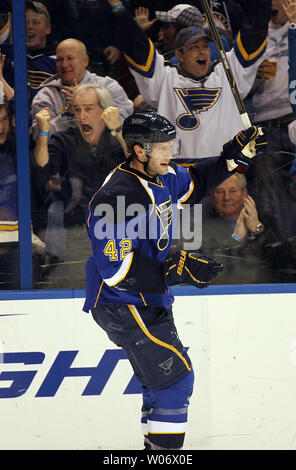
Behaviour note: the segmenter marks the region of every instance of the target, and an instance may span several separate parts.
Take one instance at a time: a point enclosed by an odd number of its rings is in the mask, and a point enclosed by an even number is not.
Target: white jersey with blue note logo
[[[213,63],[208,74],[202,78],[194,77],[182,71],[180,67],[172,67],[165,65],[165,58],[158,53],[153,43],[137,24],[128,12],[123,10],[121,14],[114,17],[114,31],[119,36],[120,46],[124,53],[131,71],[134,76],[140,92],[145,100],[156,109],[158,113],[172,122],[176,127],[177,133],[181,141],[181,158],[195,158],[218,155],[224,143],[230,139],[244,127],[221,61]],[[247,27],[239,32],[235,41],[233,49],[226,53],[241,96],[245,98],[253,84],[258,66],[264,56],[266,48],[266,39],[268,27],[268,6],[261,7],[263,17],[257,11],[251,22],[247,23]]]

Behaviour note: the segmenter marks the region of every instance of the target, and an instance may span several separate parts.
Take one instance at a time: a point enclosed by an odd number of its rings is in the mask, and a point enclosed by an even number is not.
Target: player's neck
[[[150,175],[145,171],[144,167],[144,163],[141,162],[135,159],[133,159],[130,163],[130,167],[133,169],[137,170],[138,172],[142,173],[146,176],[151,177],[151,175]]]
[[[141,162],[135,159],[133,159],[130,163],[130,168],[131,168],[142,174],[147,177],[153,179],[157,177],[157,175],[152,175],[146,171],[145,171],[144,167],[144,163]]]

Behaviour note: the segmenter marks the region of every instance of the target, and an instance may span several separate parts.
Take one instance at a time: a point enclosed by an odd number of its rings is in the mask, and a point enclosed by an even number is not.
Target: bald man
[[[57,74],[43,82],[32,103],[32,110],[33,118],[42,108],[48,107],[51,118],[50,134],[65,130],[70,126],[75,126],[74,114],[72,105],[73,93],[76,87],[81,84],[88,83],[96,84],[107,89],[112,97],[114,105],[119,109],[121,121],[133,112],[133,104],[128,98],[123,88],[119,85],[117,81],[107,76],[102,77],[88,71],[89,59],[85,45],[77,39],[69,38],[59,43],[56,52],[56,58]],[[35,117],[33,123],[33,136],[36,141],[40,130]]]

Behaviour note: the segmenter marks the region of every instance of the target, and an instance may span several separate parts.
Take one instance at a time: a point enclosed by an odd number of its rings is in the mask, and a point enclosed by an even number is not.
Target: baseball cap
[[[51,19],[48,10],[45,5],[40,2],[30,1],[26,0],[26,9],[30,9],[39,14],[40,14],[44,15],[49,24],[51,23]]]
[[[164,11],[155,11],[156,17],[161,21],[165,23],[177,23],[183,25],[184,27],[189,26],[199,26],[203,24],[204,19],[198,8],[188,4],[177,4],[170,10],[166,12]]]
[[[206,31],[202,28],[195,27],[193,26],[189,26],[191,27],[184,28],[180,30],[176,38],[175,47],[177,49],[179,49],[185,46],[194,44],[198,39],[204,38],[210,40],[210,38]]]

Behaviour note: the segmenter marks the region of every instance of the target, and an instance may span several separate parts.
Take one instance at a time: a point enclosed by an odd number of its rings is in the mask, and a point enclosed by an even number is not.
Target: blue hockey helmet
[[[142,146],[148,154],[151,152],[152,146],[154,143],[170,141],[176,138],[176,130],[174,125],[167,119],[154,111],[146,110],[148,111],[138,112],[131,115],[126,118],[123,124],[122,130],[122,134],[129,152],[133,152],[134,146],[137,144]]]

